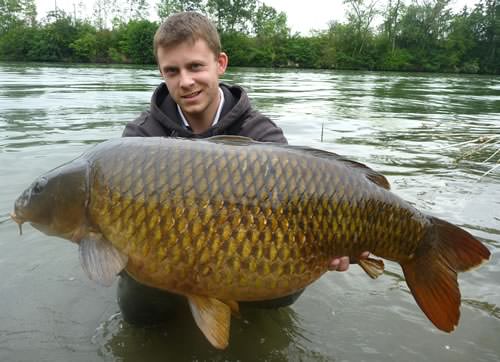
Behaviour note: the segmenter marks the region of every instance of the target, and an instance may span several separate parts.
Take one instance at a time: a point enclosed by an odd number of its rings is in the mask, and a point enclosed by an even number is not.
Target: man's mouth
[[[201,89],[200,91],[193,92],[182,96],[182,98],[186,99],[190,99],[195,97],[199,95],[201,93]]]

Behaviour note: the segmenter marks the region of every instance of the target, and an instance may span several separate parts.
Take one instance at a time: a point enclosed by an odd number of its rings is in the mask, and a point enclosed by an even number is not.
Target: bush
[[[33,53],[33,49],[38,45],[38,34],[37,29],[20,25],[12,28],[0,38],[0,59],[7,60],[19,60],[24,61],[37,60]]]
[[[74,50],[74,56],[75,60],[85,62],[95,62],[97,55],[97,40],[95,32],[84,32],[81,36],[69,45]]]
[[[120,42],[120,47],[122,51],[132,63],[139,64],[149,64],[154,63],[153,42],[154,35],[158,26],[157,23],[146,20],[133,20],[120,28],[123,36]]]

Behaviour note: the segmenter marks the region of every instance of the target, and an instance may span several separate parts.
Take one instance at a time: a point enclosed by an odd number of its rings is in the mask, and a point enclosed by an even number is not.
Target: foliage
[[[500,0],[481,0],[472,8],[466,8],[455,14],[449,9],[450,0],[387,0],[384,8],[375,0],[345,0],[347,22],[330,22],[328,29],[307,35],[291,34],[285,14],[257,0],[156,0],[154,5],[161,20],[178,11],[195,10],[208,15],[219,29],[224,51],[228,53],[232,66],[288,67],[346,69],[455,72],[500,74]],[[51,12],[40,22],[36,21],[35,0],[0,0],[0,60],[88,62],[153,63],[152,40],[158,24],[147,19],[150,0],[95,0],[92,19],[83,19],[58,11]],[[383,18],[376,29],[373,23],[377,15]]]
[[[35,0],[0,0],[0,36],[11,29],[20,25],[31,26],[35,24],[36,18],[36,9]]]
[[[30,53],[30,58],[43,61],[69,61],[73,59],[73,50],[70,45],[78,38],[78,24],[74,24],[70,16],[61,11],[51,13],[47,20],[46,24],[40,28],[36,35],[36,41]]]
[[[124,54],[132,63],[141,64],[150,64],[154,62],[153,45],[153,38],[157,28],[158,24],[145,20],[133,20],[123,26],[123,36],[121,42],[121,48]]]
[[[160,0],[156,5],[157,13],[160,19],[166,19],[168,16],[177,12],[188,11],[199,11],[203,12],[204,6],[201,0]]]
[[[231,32],[238,31],[246,33],[253,18],[257,4],[257,0],[207,0],[206,5],[206,11],[213,19],[219,32]]]

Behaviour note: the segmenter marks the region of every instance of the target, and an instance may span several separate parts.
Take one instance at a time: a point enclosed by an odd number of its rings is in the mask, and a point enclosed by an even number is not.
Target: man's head
[[[220,38],[216,28],[208,18],[197,12],[189,11],[174,14],[166,19],[157,30],[154,37],[154,53],[157,60],[158,58],[158,48],[170,48],[186,42],[192,45],[198,40],[204,40],[216,58],[221,52],[221,47]]]
[[[219,77],[225,72],[228,62],[228,56],[221,51],[219,36],[213,24],[203,15],[193,12],[182,12],[169,17],[160,27],[155,35],[154,42],[155,54],[160,72],[174,101],[179,105],[191,126],[195,132],[202,132],[209,128],[219,105]]]

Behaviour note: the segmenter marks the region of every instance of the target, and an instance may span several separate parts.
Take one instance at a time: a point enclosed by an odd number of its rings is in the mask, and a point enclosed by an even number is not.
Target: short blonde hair
[[[154,55],[157,60],[157,52],[159,47],[169,48],[180,44],[184,42],[188,42],[193,43],[200,39],[206,42],[210,50],[211,50],[217,58],[221,52],[221,47],[220,38],[216,28],[212,22],[208,18],[201,14],[193,11],[187,11],[174,14],[170,16],[160,25],[155,34],[154,39]]]

